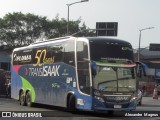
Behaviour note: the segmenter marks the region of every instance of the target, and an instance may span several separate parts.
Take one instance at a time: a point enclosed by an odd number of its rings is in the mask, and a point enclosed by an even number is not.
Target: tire
[[[28,107],[32,107],[33,103],[32,102],[31,93],[29,92],[27,92],[26,97],[26,104]]]
[[[22,91],[21,90],[19,97],[20,105],[25,106],[26,105],[24,92]]]
[[[139,105],[140,107],[142,104],[140,100]]]
[[[8,91],[8,98],[11,98],[11,86],[9,86]]]
[[[108,115],[112,116],[114,113],[114,111],[113,110],[109,110],[108,113]]]
[[[69,110],[71,112],[75,112],[76,110],[76,105],[75,107],[76,103],[74,95],[71,95],[69,99],[68,111]]]

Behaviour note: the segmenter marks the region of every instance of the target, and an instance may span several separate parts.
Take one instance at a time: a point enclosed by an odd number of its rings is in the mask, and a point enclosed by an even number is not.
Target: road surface
[[[134,119],[132,120],[138,119],[142,120],[143,119],[147,120],[148,119],[160,119],[160,99],[156,100],[152,99],[152,97],[143,97],[142,104],[142,106],[138,106],[136,111],[132,112],[115,112],[114,115],[109,115],[106,113],[102,113],[86,112],[82,111],[74,113],[74,114],[70,112],[63,108],[50,106],[44,105],[36,104],[32,107],[22,106],[19,105],[19,101],[11,99],[5,98],[0,98],[0,106],[1,116],[2,114],[5,118],[5,115],[10,114],[13,118],[32,117],[37,117],[40,119],[44,119],[42,118],[49,119],[65,119],[65,120],[69,119],[78,120],[82,119],[87,120],[107,120],[111,119],[115,120],[122,119]],[[156,116],[157,115],[159,116]]]

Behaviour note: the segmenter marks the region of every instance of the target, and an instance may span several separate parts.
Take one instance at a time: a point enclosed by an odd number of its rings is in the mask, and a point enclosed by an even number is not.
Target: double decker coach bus
[[[11,93],[11,97],[20,101],[20,105],[25,105],[30,106],[34,103],[50,104],[49,105],[65,107],[72,111],[77,110],[85,110],[94,111],[101,110],[105,111],[126,110],[135,110],[137,105],[137,90],[136,69],[136,65],[133,58],[133,50],[131,45],[129,42],[117,39],[110,38],[104,37],[74,37],[70,36],[72,37],[67,37],[47,40],[45,41],[34,43],[28,46],[14,49],[12,56]]]

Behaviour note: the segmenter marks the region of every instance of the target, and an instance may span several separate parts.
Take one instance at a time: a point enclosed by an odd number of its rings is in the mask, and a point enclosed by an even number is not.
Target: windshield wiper
[[[106,87],[102,87],[104,88],[100,88],[99,90],[103,91],[108,88]]]
[[[105,91],[107,90],[105,89],[111,89],[106,91],[116,91],[116,88],[114,87],[103,87],[98,90]]]

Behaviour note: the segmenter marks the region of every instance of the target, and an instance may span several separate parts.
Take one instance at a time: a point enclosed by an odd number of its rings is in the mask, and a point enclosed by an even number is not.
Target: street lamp
[[[139,39],[139,44],[138,57],[138,62],[140,62],[140,48],[141,36],[141,32],[148,29],[153,29],[155,27],[150,27],[148,28],[140,29],[139,32],[140,30]]]
[[[82,1],[73,2],[75,3],[66,4],[68,7],[68,14],[67,27],[67,35],[69,35],[69,7],[72,5],[77,3],[88,2],[90,0],[80,0]]]

